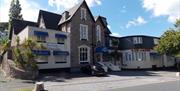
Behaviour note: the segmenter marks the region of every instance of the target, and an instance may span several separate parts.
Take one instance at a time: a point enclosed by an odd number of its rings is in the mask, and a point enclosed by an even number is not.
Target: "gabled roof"
[[[101,20],[100,21],[105,28],[107,29],[107,33],[110,33],[111,35],[111,32],[107,26],[107,22],[106,19],[101,19],[105,17],[100,16],[96,16],[94,17],[95,21]]]
[[[91,16],[94,22],[95,22],[94,18],[85,0],[83,0],[83,1],[73,7],[67,11],[64,11],[69,13],[69,17],[66,19],[61,19],[58,25],[60,25],[72,19],[72,18],[80,7],[81,7],[81,5],[85,4],[87,7],[89,13],[90,11],[90,16]]]
[[[19,33],[27,26],[33,26],[37,27],[39,25],[37,23],[28,21],[22,20],[13,19],[12,22],[12,26],[14,33],[14,34],[18,34]]]
[[[58,28],[58,24],[61,18],[61,15],[50,12],[44,11],[45,10],[41,10],[39,11],[38,24],[40,23],[40,18],[43,18],[45,25],[46,28],[48,29],[52,29],[57,30]]]

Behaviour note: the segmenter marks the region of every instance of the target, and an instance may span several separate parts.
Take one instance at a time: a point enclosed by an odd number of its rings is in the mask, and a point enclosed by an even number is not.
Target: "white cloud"
[[[176,19],[180,19],[180,0],[143,0],[143,9],[144,7],[147,11],[151,11],[153,12],[153,16],[157,17],[160,16],[168,16],[168,21],[173,23],[173,21],[174,23]]]
[[[21,5],[22,10],[21,12],[23,16],[24,20],[35,21],[37,21],[38,13],[39,13],[39,9],[42,9],[47,10],[46,8],[44,9],[41,5],[37,3],[37,0],[19,0]],[[48,2],[49,6],[57,8],[58,9],[53,11],[57,12],[61,12],[66,9],[73,7],[73,6],[83,0],[48,0]],[[9,18],[8,13],[9,15],[9,10],[10,4],[12,0],[1,0],[0,7],[0,22],[7,22]],[[95,5],[101,5],[101,0],[86,0],[87,4],[91,7]]]
[[[109,25],[106,26],[110,29],[111,29],[111,26]]]
[[[21,5],[22,10],[21,12],[23,16],[24,20],[35,21],[37,21],[38,13],[39,13],[39,9],[42,8],[39,4],[34,1],[36,0],[19,0]],[[4,0],[1,2],[0,9],[0,22],[7,22],[9,18],[8,13],[9,15],[9,9],[11,1],[12,0]]]
[[[121,37],[119,33],[113,33],[111,34],[110,35],[110,36]]]
[[[137,18],[130,21],[126,24],[126,28],[128,28],[132,26],[137,26],[147,23],[147,21],[143,20],[145,19],[140,16],[138,17]]]
[[[78,3],[82,1],[83,0],[48,0],[48,4],[53,7],[56,7],[57,9],[58,12],[61,8],[65,9],[68,9],[72,7]],[[86,1],[89,7],[90,6],[91,7],[95,5],[101,5],[101,0],[86,0]]]

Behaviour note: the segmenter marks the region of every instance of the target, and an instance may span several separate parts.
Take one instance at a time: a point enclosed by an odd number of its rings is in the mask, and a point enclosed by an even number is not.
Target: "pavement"
[[[135,91],[133,90],[138,91],[180,91],[180,81],[169,81],[171,82],[167,82],[152,84],[137,86],[135,86],[123,88],[119,88],[110,90],[105,90],[108,91]]]
[[[69,74],[67,73],[58,72],[54,73],[50,73],[40,74],[40,75],[39,79],[33,81],[31,80],[26,80],[10,79],[4,78],[0,73],[0,91],[15,91],[12,89],[25,88],[33,88],[35,82],[40,81],[44,82],[45,88],[46,90],[51,91],[109,91],[115,89],[131,87],[144,85],[161,83],[175,81],[180,81],[180,78],[175,76],[176,72],[177,71],[123,71],[119,72],[113,72],[109,73],[109,75],[102,77],[98,77],[92,76],[77,72]]]

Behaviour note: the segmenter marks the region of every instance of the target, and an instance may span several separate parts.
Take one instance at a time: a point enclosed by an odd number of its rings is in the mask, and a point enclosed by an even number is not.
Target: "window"
[[[135,52],[134,55],[134,60],[139,61],[145,61],[146,59],[146,52]]]
[[[57,38],[57,43],[60,44],[65,44],[65,38]]]
[[[133,37],[133,43],[136,44],[142,44],[142,37]]]
[[[86,25],[80,24],[80,40],[88,40],[88,26]]]
[[[154,38],[154,44],[157,45],[159,41],[159,39]]]
[[[41,28],[45,28],[45,26],[43,18],[41,16],[40,20],[40,24],[39,27]]]
[[[101,41],[101,29],[100,25],[97,25],[96,30],[96,41],[99,42]]]
[[[81,20],[86,20],[86,9],[85,8],[81,8]]]
[[[80,63],[87,62],[89,62],[89,51],[88,47],[80,47],[79,50],[79,59]]]
[[[41,36],[40,35],[36,36],[37,38],[37,42],[41,42],[46,43],[46,36]]]
[[[55,56],[55,63],[67,63],[67,57],[66,56],[62,56],[58,55],[59,56]]]
[[[40,55],[42,56],[38,56],[37,59],[37,63],[48,63],[48,56],[46,56]]]

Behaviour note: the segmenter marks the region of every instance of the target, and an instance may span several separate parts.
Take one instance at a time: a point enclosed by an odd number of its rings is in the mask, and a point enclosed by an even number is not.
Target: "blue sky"
[[[94,16],[100,15],[106,17],[111,31],[112,31],[113,35],[118,36],[139,35],[145,35],[156,36],[158,37],[163,34],[164,31],[171,27],[173,27],[173,22],[174,24],[175,20],[180,18],[180,0],[86,0]],[[83,0],[19,0],[21,4],[23,17],[26,20],[36,21],[37,19],[39,9],[41,9],[61,14],[63,11],[68,9],[78,3],[82,1]],[[11,0],[0,0],[0,21],[8,21],[8,16],[7,18],[9,6]]]

